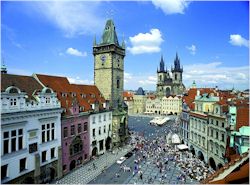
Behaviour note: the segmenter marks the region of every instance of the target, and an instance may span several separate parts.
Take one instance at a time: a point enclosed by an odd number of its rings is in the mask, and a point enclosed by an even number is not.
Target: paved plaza
[[[93,161],[93,160],[84,165],[68,174],[58,181],[56,182],[59,184],[87,184],[85,183],[94,184],[162,184],[185,184],[183,183],[192,184],[196,184],[200,182],[190,179],[187,175],[186,182],[180,181],[177,177],[183,172],[179,167],[174,164],[174,161],[169,161],[167,165],[168,169],[161,172],[154,163],[153,158],[149,158],[146,160],[140,163],[140,168],[144,177],[141,179],[138,173],[133,175],[134,162],[137,158],[140,151],[134,152],[132,156],[125,161],[121,166],[115,162],[120,158],[133,149],[132,145],[128,145],[121,149],[115,149],[113,153],[109,152],[103,155],[99,156],[99,158]],[[178,132],[173,128],[174,121],[174,117],[172,117],[172,121],[165,125],[161,127],[148,124],[152,117],[140,117],[129,117],[129,129],[140,135],[142,135],[149,140],[154,140],[156,136],[166,136],[169,131],[174,132]],[[125,171],[120,167],[124,165],[132,170],[130,171]],[[95,170],[92,163],[95,163],[96,168]]]
[[[106,169],[116,162],[119,158],[123,156],[129,151],[132,149],[131,146],[125,146],[124,148],[120,149],[116,149],[112,152],[114,153],[108,152],[100,156],[97,159],[89,161],[87,164],[85,164],[81,167],[72,171],[56,182],[56,184],[86,184],[88,183],[99,175]],[[96,167],[94,170],[93,163],[94,163]]]

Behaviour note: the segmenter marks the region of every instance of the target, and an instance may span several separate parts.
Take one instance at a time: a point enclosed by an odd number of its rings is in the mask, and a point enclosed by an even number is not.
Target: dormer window
[[[84,106],[81,106],[80,109],[80,111],[84,111]]]
[[[10,101],[10,106],[16,106],[17,104],[17,99],[15,98],[11,98]]]
[[[72,92],[71,95],[72,97],[76,97],[76,93]]]
[[[18,90],[15,88],[11,88],[9,91],[9,93],[18,93]]]
[[[67,93],[61,93],[62,98],[63,97],[67,97]]]
[[[94,109],[95,108],[95,104],[91,104],[91,108]]]
[[[83,98],[86,98],[86,94],[81,94],[82,99]]]
[[[95,94],[91,94],[91,97],[94,98],[95,98]]]

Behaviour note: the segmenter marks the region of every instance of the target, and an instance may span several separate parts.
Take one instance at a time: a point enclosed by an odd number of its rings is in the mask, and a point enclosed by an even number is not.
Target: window
[[[117,79],[117,88],[120,88],[120,81],[121,80]]]
[[[221,137],[221,141],[224,142],[224,134],[222,134]]]
[[[55,132],[54,134],[55,130],[54,131],[55,124],[53,123],[46,123],[48,124],[44,124],[40,127],[42,127],[42,143],[50,141],[55,139]]]
[[[49,104],[50,102],[50,97],[46,97],[46,101],[45,99],[46,104]]]
[[[224,122],[222,122],[222,128],[224,128]]]
[[[93,116],[93,124],[95,124],[95,116]]]
[[[78,125],[78,133],[81,133],[82,131],[81,123],[79,124]]]
[[[216,132],[216,139],[218,139],[218,132]]]
[[[177,80],[177,74],[175,74],[175,80]]]
[[[111,129],[111,124],[109,124],[109,132]]]
[[[111,113],[109,113],[109,120],[111,120]]]
[[[213,137],[213,129],[211,129],[210,136]]]
[[[89,123],[85,122],[84,125],[84,131],[87,131],[88,129],[88,125],[87,124]]]
[[[26,169],[26,158],[24,158],[20,160],[20,167],[19,165],[20,169],[19,167],[21,173],[23,171]]]
[[[93,129],[92,132],[93,137],[95,137],[95,129]]]
[[[2,166],[1,167],[1,179],[3,179],[7,177],[7,173],[8,165],[4,165]]]
[[[106,133],[106,126],[104,126],[104,133]]]
[[[104,119],[102,120],[106,121],[106,114],[104,114]]]
[[[216,119],[216,126],[218,126],[218,121]]]
[[[101,140],[100,142],[99,140],[99,146],[101,152],[103,149],[103,140]]]
[[[84,157],[84,159],[87,159],[87,154],[85,154]]]
[[[3,133],[3,154],[6,154],[10,152],[15,152],[15,151],[23,149],[23,129],[19,129],[17,130],[13,130],[10,132],[8,131]],[[8,134],[11,133],[11,135]],[[10,147],[9,145],[10,143]]]
[[[10,101],[10,106],[16,106],[17,104],[17,99],[15,98],[11,98]]]
[[[45,162],[46,162],[46,151],[43,151],[42,154],[42,163]]]
[[[101,122],[101,115],[99,115],[99,122]]]
[[[64,137],[65,139],[68,135],[68,131],[67,127],[64,127],[64,133],[63,131],[64,135]]]
[[[51,159],[55,158],[55,148],[51,148]]]
[[[71,135],[74,135],[75,133],[75,126],[73,125],[71,125]]]

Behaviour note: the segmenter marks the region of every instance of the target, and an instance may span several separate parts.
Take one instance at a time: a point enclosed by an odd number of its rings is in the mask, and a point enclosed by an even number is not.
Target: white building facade
[[[111,149],[112,144],[111,146],[112,139],[111,141],[112,135],[112,111],[108,110],[106,111],[102,111],[94,113],[91,113],[89,117],[89,123],[90,143],[90,156],[94,156],[102,154],[104,154],[106,151],[107,150]]]
[[[62,111],[60,103],[57,99],[55,94],[52,89],[47,88],[43,88],[31,77],[22,77],[15,75],[7,75],[2,75],[1,109],[1,179],[1,183],[45,183],[55,179],[61,175],[61,113]],[[29,93],[26,93],[23,85],[21,90],[18,86],[18,84],[26,83]],[[12,79],[15,79],[15,86],[9,86]],[[41,87],[41,89],[35,89],[32,87]],[[29,94],[32,90],[32,95]],[[23,78],[25,79],[23,83]]]

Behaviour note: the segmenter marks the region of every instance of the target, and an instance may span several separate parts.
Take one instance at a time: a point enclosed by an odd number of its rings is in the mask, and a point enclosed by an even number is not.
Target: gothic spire
[[[93,46],[94,46],[98,45],[96,43],[96,34],[94,37]]]
[[[163,55],[161,55],[160,67],[159,72],[165,72],[165,71],[164,67],[165,69],[164,65],[165,66],[163,58]]]
[[[114,44],[119,45],[119,44],[116,32],[114,23],[112,19],[108,19],[110,20],[107,20],[103,33],[102,37],[102,41],[101,44]]]

